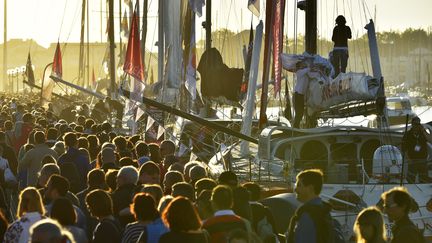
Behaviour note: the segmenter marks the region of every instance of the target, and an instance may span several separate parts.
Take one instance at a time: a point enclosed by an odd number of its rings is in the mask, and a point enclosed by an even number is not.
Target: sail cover
[[[306,96],[306,104],[309,114],[327,110],[332,106],[346,103],[354,101],[365,101],[376,100],[380,84],[378,80],[363,73],[356,73],[352,72],[346,73],[340,73],[336,78],[332,79],[333,68],[330,62],[326,59],[318,55],[312,55],[305,53],[301,55],[281,54],[283,68],[291,72],[296,72],[296,82],[308,82],[308,86]]]
[[[223,63],[222,57],[219,51],[215,48],[211,48],[205,51],[201,57],[197,70],[198,70],[201,76],[201,91],[203,96],[209,98],[215,99],[216,98],[222,97],[232,102],[239,102],[241,86],[242,82],[244,69],[230,68]]]

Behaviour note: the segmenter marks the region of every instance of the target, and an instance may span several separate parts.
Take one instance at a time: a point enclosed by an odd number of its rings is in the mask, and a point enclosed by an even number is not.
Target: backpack
[[[250,204],[251,206],[253,218],[253,228],[261,240],[265,243],[272,243],[277,242],[277,237],[274,231],[274,228],[272,224],[272,219],[268,218],[271,217],[271,213],[268,208],[260,203],[256,202],[254,202]]]
[[[314,222],[317,236],[316,235],[317,242],[322,243],[344,243],[345,241],[342,233],[340,224],[330,216],[329,212],[329,208],[331,207],[328,203],[324,202],[322,203],[325,205],[305,204],[297,209],[290,223],[290,233],[288,236],[289,238],[288,243],[292,238],[292,234],[294,227],[296,223],[303,213],[307,212],[308,214]]]

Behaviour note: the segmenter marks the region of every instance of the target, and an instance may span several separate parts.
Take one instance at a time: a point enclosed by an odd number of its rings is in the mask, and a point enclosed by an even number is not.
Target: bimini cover
[[[215,99],[222,97],[229,101],[221,103],[239,102],[240,95],[240,91],[243,75],[244,70],[236,68],[230,68],[223,63],[222,57],[219,51],[215,48],[211,48],[204,52],[201,58],[197,69],[201,76],[201,92],[203,96],[208,98]]]
[[[311,55],[307,53],[300,55],[283,54],[281,56],[283,68],[291,72],[296,72],[296,82],[308,82],[306,98],[306,104],[310,114],[321,111],[327,110],[332,106],[355,101],[367,101],[376,99],[378,92],[380,86],[376,79],[363,73],[341,73],[334,79],[331,78],[334,72],[332,65],[328,60],[318,55]]]
[[[400,175],[402,168],[402,155],[400,151],[396,146],[390,145],[384,145],[377,148],[374,153],[373,158],[373,167],[372,171],[373,177],[379,177],[395,175]]]

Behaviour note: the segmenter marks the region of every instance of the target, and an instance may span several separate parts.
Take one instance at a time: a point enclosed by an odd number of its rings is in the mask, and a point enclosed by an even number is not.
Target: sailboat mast
[[[164,35],[163,31],[164,11],[164,2],[163,0],[159,0],[158,3],[158,53],[158,81],[162,83],[163,81],[164,60]]]
[[[142,62],[145,68],[145,47],[147,31],[147,23],[148,5],[148,0],[144,0],[143,7],[143,16],[142,31],[141,48],[141,52]],[[146,79],[145,77],[144,79]]]
[[[87,29],[87,61],[85,66],[87,70],[87,79],[85,83],[87,86],[88,87],[89,87],[90,81],[89,82],[90,78],[89,61],[89,54],[90,56],[89,47],[90,38],[89,31],[89,21],[90,23],[89,14],[89,2],[87,2],[87,10],[86,8],[87,21],[86,25]]]
[[[207,0],[206,3],[206,20],[204,24],[203,22],[203,26],[206,30],[206,50],[209,50],[211,47],[211,23],[211,14],[212,0]]]
[[[79,62],[79,71],[77,84],[80,85],[84,83],[85,70],[84,57],[84,34],[85,16],[86,0],[82,0],[82,8],[81,19],[80,38],[80,43]]]
[[[317,53],[317,0],[307,0],[306,3],[306,21],[305,26],[306,52],[307,52],[312,55]]]
[[[122,0],[119,0],[119,27],[120,25],[119,32],[119,37],[120,35],[119,41],[120,55],[123,55],[123,49],[121,33],[122,31],[122,3],[121,5]]]
[[[110,81],[110,88],[111,96],[116,94],[116,85],[115,74],[116,76],[115,69],[115,50],[114,29],[114,0],[108,0],[109,6],[109,25],[108,34],[110,51],[109,56],[110,60],[109,65]]]
[[[7,68],[7,0],[4,0],[4,34],[3,53],[3,78],[2,82],[3,84],[3,88],[5,91],[5,85],[6,87],[8,86],[4,84],[8,84],[8,82],[6,82],[7,78],[6,72]]]

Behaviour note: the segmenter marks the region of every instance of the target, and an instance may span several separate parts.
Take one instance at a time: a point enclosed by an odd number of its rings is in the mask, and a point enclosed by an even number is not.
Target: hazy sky
[[[327,38],[331,37],[331,31],[334,25],[334,20],[337,15],[342,14],[346,16],[348,24],[352,28],[354,37],[361,35],[366,32],[362,29],[368,18],[373,18],[376,10],[377,31],[396,30],[403,30],[410,27],[417,28],[421,27],[428,31],[432,25],[432,0],[318,0],[318,28],[321,36]],[[58,39],[62,42],[79,42],[80,34],[81,0],[8,0],[8,19],[8,39],[34,39],[40,44],[46,47]],[[264,18],[264,0],[261,0],[261,18],[253,17],[246,5],[248,0],[213,0],[213,28],[228,28],[236,32],[240,30],[249,28],[251,19],[253,19],[254,27],[258,22],[258,20]],[[105,0],[90,0],[90,41],[101,41],[101,29],[102,31],[102,41],[106,41],[105,31],[106,23]],[[155,50],[154,44],[157,39],[157,0],[149,0],[150,5],[148,30],[146,47]],[[295,0],[287,0],[287,11],[286,30],[290,37],[294,36],[294,4]],[[0,0],[0,34],[0,43],[4,42],[3,34],[4,0]],[[304,11],[298,11],[298,33],[302,33],[304,28]],[[197,35],[198,39],[204,36],[201,26],[202,19],[197,19]],[[116,16],[118,18],[119,1],[115,0]],[[115,22],[115,32],[118,33],[118,19]],[[126,9],[124,2],[121,9]],[[102,14],[102,26],[101,23],[101,12]]]

